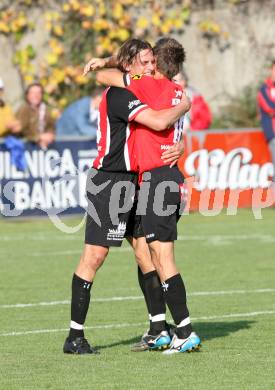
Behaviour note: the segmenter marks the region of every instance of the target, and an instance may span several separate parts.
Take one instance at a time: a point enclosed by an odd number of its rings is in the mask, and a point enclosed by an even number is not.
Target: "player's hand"
[[[189,111],[192,105],[190,98],[188,97],[185,90],[182,91],[181,103],[183,103],[186,107],[185,113]]]
[[[170,163],[170,167],[172,167],[177,164],[178,161],[181,156],[183,155],[184,151],[184,143],[182,140],[172,146],[162,154],[161,158],[165,164]]]
[[[105,67],[105,59],[103,58],[92,58],[85,66],[83,72],[83,76],[86,76],[89,71],[93,71],[101,69]]]

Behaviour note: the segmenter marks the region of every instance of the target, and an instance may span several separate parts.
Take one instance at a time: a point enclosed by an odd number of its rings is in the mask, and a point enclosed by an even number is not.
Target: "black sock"
[[[162,283],[162,287],[164,292],[164,296],[169,309],[176,325],[180,325],[185,319],[187,323],[183,326],[177,327],[176,332],[179,338],[187,338],[192,331],[192,326],[189,320],[189,312],[187,307],[186,294],[185,286],[180,274],[177,274]]]
[[[150,309],[151,318],[149,334],[156,335],[160,333],[161,331],[166,329],[165,315],[166,311],[166,307],[162,290],[160,280],[156,271],[152,271],[143,275],[144,286]]]
[[[144,276],[139,266],[138,269],[138,277],[139,285],[141,289],[144,296],[145,301],[149,317],[151,315],[150,308],[149,298],[148,297],[145,288],[145,283]]]
[[[90,282],[83,279],[74,274],[72,280],[72,288],[71,311],[71,321],[72,321],[80,325],[84,324],[88,310],[90,301],[90,292],[93,282]],[[72,340],[78,337],[84,337],[84,333],[83,329],[76,329],[73,327],[70,328],[69,338]]]

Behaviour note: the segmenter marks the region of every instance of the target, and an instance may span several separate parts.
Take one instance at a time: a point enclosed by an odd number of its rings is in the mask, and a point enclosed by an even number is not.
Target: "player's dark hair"
[[[138,54],[143,50],[149,49],[152,50],[152,47],[149,42],[138,39],[133,38],[126,41],[120,48],[117,57],[117,64],[118,69],[124,72],[126,71],[126,67],[132,64]]]
[[[182,45],[178,41],[173,38],[168,37],[166,38],[162,38],[157,41],[153,49],[153,52],[156,58],[156,66],[157,70],[170,80],[177,74],[179,73],[182,67],[182,63],[184,62],[186,56],[185,51]]]

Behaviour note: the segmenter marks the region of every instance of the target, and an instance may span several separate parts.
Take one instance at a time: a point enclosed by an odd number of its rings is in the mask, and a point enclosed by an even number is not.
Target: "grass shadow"
[[[237,332],[241,330],[246,330],[251,328],[255,321],[241,320],[243,321],[221,322],[222,321],[216,322],[200,322],[194,323],[194,330],[201,336],[202,341],[222,337],[226,337],[233,333]]]
[[[242,330],[246,330],[251,328],[255,321],[235,321],[233,322],[198,322],[194,324],[194,329],[198,334],[201,338],[202,341],[205,341],[221,337],[226,337],[235,332]],[[129,339],[119,340],[116,342],[104,345],[97,345],[96,348],[101,349],[110,348],[118,346],[127,345],[129,346],[134,344],[140,340],[140,336],[136,337],[133,337]]]
[[[138,337],[133,337],[129,339],[121,340],[119,340],[116,342],[104,345],[97,345],[96,347],[97,349],[101,349],[112,348],[113,347],[126,345],[129,346],[134,344],[141,340],[141,336],[136,336]]]

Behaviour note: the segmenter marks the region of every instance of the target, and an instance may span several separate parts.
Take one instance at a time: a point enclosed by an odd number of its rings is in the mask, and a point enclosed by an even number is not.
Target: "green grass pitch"
[[[69,306],[71,277],[82,249],[83,230],[73,235],[65,234],[56,229],[48,219],[10,222],[0,219],[0,260],[0,388],[13,390],[50,389],[192,389],[200,390],[249,389],[275,389],[275,208],[263,211],[263,219],[255,220],[251,210],[239,210],[236,216],[227,216],[225,212],[214,217],[191,214],[182,218],[179,224],[179,240],[175,243],[177,262],[187,286],[189,307],[195,330],[203,338],[200,352],[164,356],[159,352],[134,353],[129,350],[131,346],[147,328],[146,312],[137,281],[137,274],[132,252],[125,242],[122,250],[111,250],[108,258],[97,276],[92,293],[92,302],[86,323],[86,336],[92,344],[100,349],[101,355],[77,356],[63,355],[62,348],[69,324],[70,310]],[[80,220],[75,218],[64,221],[71,226],[76,225]]]

